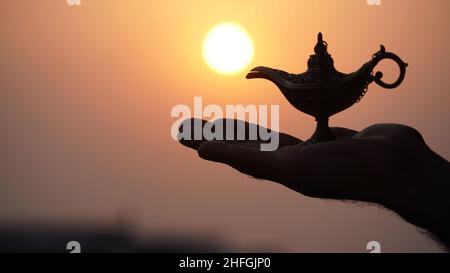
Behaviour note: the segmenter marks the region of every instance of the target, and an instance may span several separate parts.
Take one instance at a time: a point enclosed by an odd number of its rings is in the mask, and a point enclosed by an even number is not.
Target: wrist
[[[450,190],[450,164],[445,159],[439,158],[434,158],[421,166],[429,166],[422,169],[421,173],[415,173],[413,179],[408,180],[412,182],[408,187],[404,189],[403,197],[394,200],[399,200],[397,203],[393,202],[388,207],[396,212],[408,222],[426,230],[432,233],[433,237],[442,243],[448,248],[450,248]],[[411,181],[419,181],[416,183]]]

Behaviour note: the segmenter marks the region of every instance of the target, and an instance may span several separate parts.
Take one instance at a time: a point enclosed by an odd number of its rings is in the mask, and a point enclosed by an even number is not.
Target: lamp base
[[[320,118],[316,119],[316,127],[315,131],[312,136],[308,140],[303,143],[303,145],[306,145],[320,143],[334,140],[336,139],[332,132],[331,131],[328,124],[328,118]]]

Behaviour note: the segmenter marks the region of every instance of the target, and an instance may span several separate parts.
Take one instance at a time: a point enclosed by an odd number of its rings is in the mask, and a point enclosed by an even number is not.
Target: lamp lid
[[[328,52],[328,44],[323,39],[322,33],[319,33],[317,39],[317,43],[314,48],[315,55],[310,55],[308,62],[308,69],[307,73],[311,73],[315,74],[315,77],[318,77],[325,81],[334,78],[337,72],[334,66],[334,60]]]

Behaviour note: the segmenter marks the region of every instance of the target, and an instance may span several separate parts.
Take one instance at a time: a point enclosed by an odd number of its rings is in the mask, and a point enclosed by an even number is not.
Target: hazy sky
[[[405,82],[396,90],[385,90],[373,84],[361,103],[331,118],[331,124],[360,130],[373,123],[390,122],[406,124],[418,129],[432,148],[448,160],[450,156],[449,137],[450,57],[448,53],[450,16],[450,2],[446,0],[423,1],[415,0],[382,0],[382,6],[370,7],[365,0],[219,1],[207,1],[81,0],[81,7],[69,7],[64,0],[2,0],[0,4],[0,171],[0,223],[54,222],[115,224],[118,219],[126,219],[140,234],[167,231],[185,234],[215,234],[233,250],[256,250],[267,248],[285,251],[364,251],[367,241],[379,240],[385,251],[441,251],[436,244],[392,213],[373,207],[307,198],[276,184],[252,180],[228,167],[199,160],[196,153],[174,142],[169,135],[173,120],[170,116],[171,107],[180,103],[192,106],[194,96],[202,96],[205,104],[280,104],[281,130],[304,139],[310,136],[315,126],[314,119],[299,112],[289,105],[273,85],[265,81],[245,80],[245,72],[232,76],[217,75],[203,62],[201,49],[204,36],[211,27],[223,21],[233,21],[243,26],[252,37],[255,45],[255,58],[250,66],[265,65],[293,72],[303,72],[319,31],[323,32],[338,70],[348,73],[356,70],[378,50],[381,43],[409,63]],[[394,64],[384,66],[387,79],[396,77]]]

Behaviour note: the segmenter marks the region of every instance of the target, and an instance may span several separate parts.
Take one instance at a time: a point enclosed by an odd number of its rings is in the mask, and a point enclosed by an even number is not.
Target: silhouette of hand
[[[450,221],[448,217],[450,212],[449,187],[450,163],[435,153],[427,146],[419,132],[413,128],[396,124],[377,124],[366,128],[360,132],[344,128],[330,128],[336,137],[336,141],[301,146],[302,141],[292,136],[280,133],[279,138],[279,149],[272,152],[260,151],[260,140],[232,141],[179,140],[183,145],[197,150],[200,157],[207,160],[226,164],[241,172],[259,179],[271,180],[309,197],[352,200],[377,203],[394,211],[411,223],[428,230],[438,237],[445,245],[450,246]],[[194,119],[184,121],[179,130],[184,130],[187,126],[195,127]],[[238,124],[244,125],[247,133],[250,123],[234,120],[236,129]],[[202,127],[207,121],[200,121]],[[192,132],[196,128],[190,128]]]

